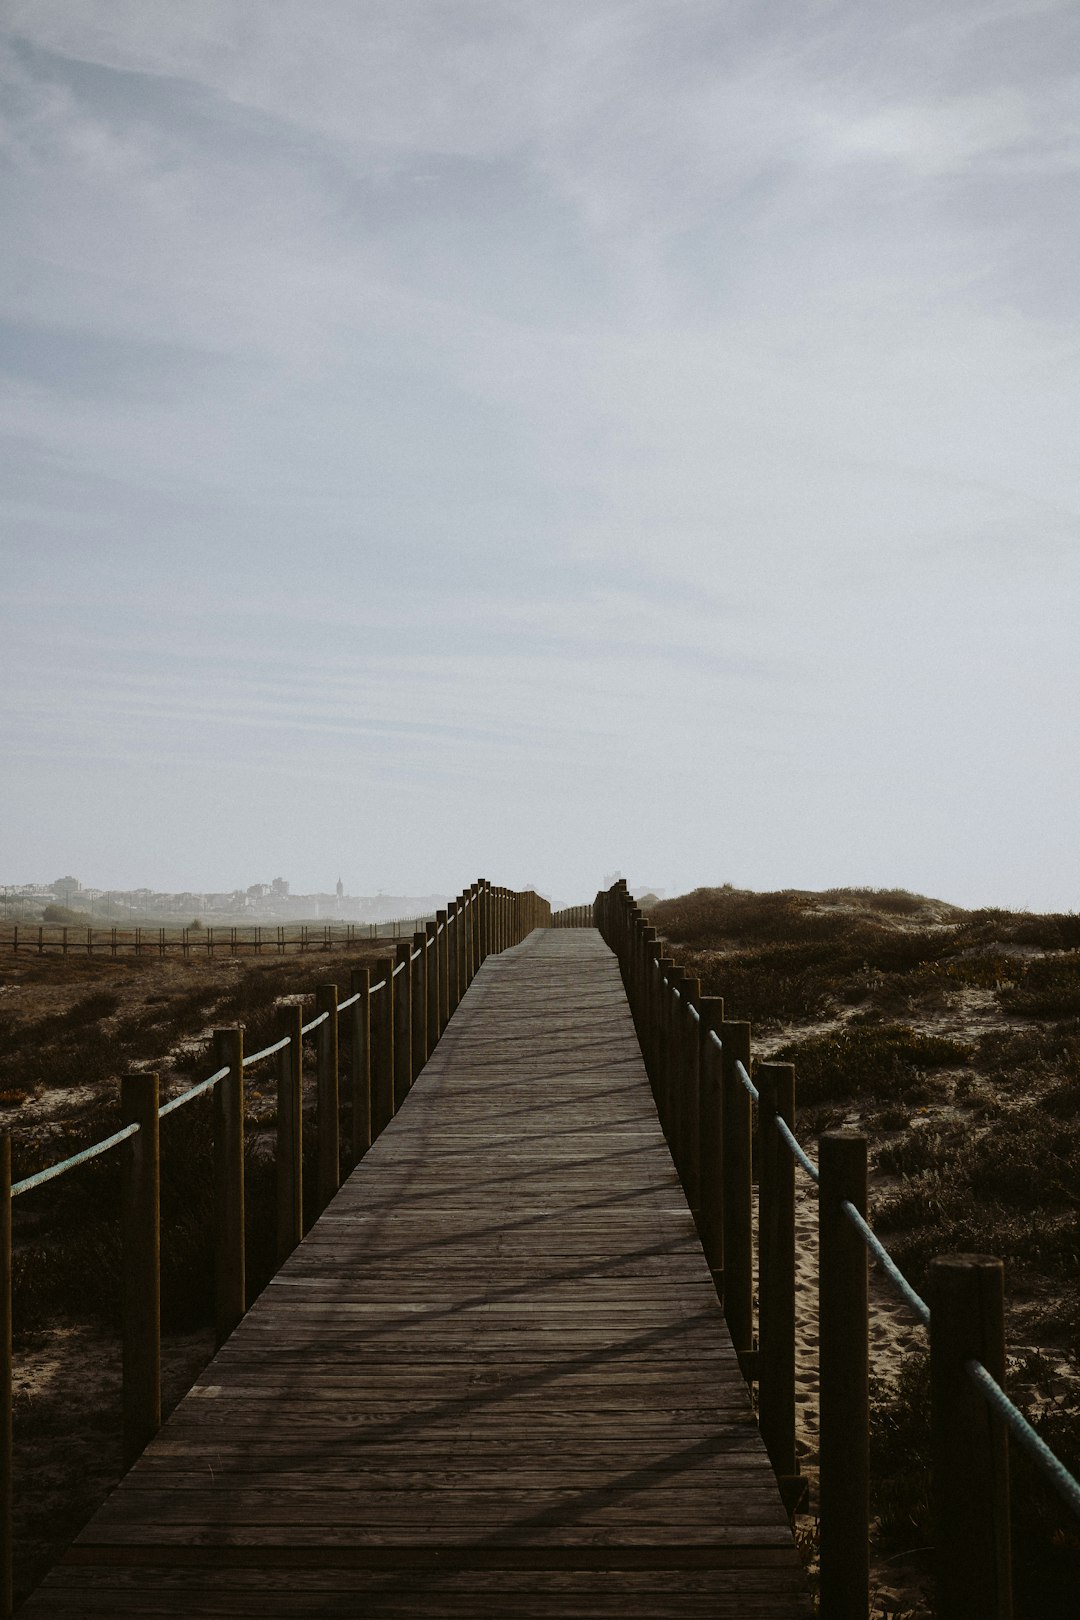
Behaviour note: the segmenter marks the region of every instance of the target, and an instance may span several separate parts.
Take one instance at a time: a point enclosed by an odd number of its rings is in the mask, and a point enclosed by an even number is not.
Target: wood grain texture
[[[615,960],[592,928],[544,930],[483,964],[401,1109],[133,1468],[22,1612],[30,1618],[53,1614],[445,1617],[797,1617],[810,1613],[803,1575],[705,1263],[659,1126]]]

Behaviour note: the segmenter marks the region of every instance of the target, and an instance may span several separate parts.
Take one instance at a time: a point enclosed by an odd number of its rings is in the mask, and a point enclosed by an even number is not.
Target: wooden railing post
[[[377,960],[375,969],[376,983],[381,983],[382,988],[372,993],[371,1002],[372,1082],[372,1139],[376,1139],[393,1117],[395,1110],[395,1073],[394,1040],[396,1019],[394,1014],[395,986],[393,975],[394,962],[390,957]]]
[[[978,1360],[1003,1388],[1005,1376],[1003,1261],[984,1254],[938,1256],[930,1262],[928,1282],[930,1313],[932,1451],[937,1613],[941,1620],[1012,1620],[1008,1437],[1005,1427],[972,1383],[964,1364]]]
[[[395,1112],[401,1107],[412,1084],[412,973],[410,961],[412,948],[407,939],[397,944],[395,967],[401,970],[394,979],[394,1102]]]
[[[469,922],[470,955],[468,979],[471,984],[483,960],[481,952],[481,884],[478,882],[473,884],[468,892],[471,898],[468,914]]]
[[[700,1044],[697,1014],[701,997],[699,980],[688,976],[685,981],[681,1006],[683,1020],[681,1049],[682,1095],[680,1110],[680,1148],[682,1179],[687,1201],[696,1224],[700,1218]]]
[[[450,1016],[450,984],[449,980],[450,962],[449,919],[448,910],[439,910],[436,914],[436,954],[438,997],[438,1007],[437,1024],[439,1037],[445,1028]]]
[[[0,1620],[10,1620],[13,1607],[13,1512],[14,1499],[13,1478],[13,1432],[12,1411],[13,1389],[12,1312],[11,1140],[7,1132],[0,1136]]]
[[[724,1313],[736,1353],[746,1358],[753,1350],[752,1123],[752,1101],[735,1069],[738,1062],[750,1071],[750,1023],[742,1021],[725,1021],[720,1032],[723,1045],[721,1105],[722,1109],[724,1230]]]
[[[656,994],[656,1046],[657,1060],[654,1093],[662,1128],[667,1138],[669,1130],[669,1101],[667,1081],[670,1052],[670,1012],[672,997],[668,981],[675,959],[661,955],[658,959],[658,971],[655,976]]]
[[[436,921],[429,921],[425,926],[425,944],[424,949],[426,996],[426,1051],[429,1059],[439,1039],[441,1031],[440,1015],[439,944]]]
[[[359,997],[350,1010],[350,1129],[351,1163],[353,1167],[363,1158],[371,1144],[371,1073],[370,968],[362,967],[351,970],[350,993]]]
[[[138,1125],[138,1131],[123,1144],[121,1200],[123,1325],[122,1350],[123,1461],[129,1469],[161,1426],[160,1366],[160,1223],[159,1074],[136,1072],[121,1077],[121,1123]]]
[[[460,926],[458,914],[458,904],[456,900],[448,903],[446,930],[446,958],[447,990],[446,1014],[448,1022],[460,1000],[459,975],[459,940]]]
[[[686,1022],[683,995],[686,978],[686,969],[674,961],[667,971],[669,982],[666,1046],[665,1087],[666,1097],[665,1130],[673,1160],[681,1179],[683,1174],[682,1153],[682,1117],[684,1098],[684,1026]]]
[[[699,1231],[703,1249],[719,1298],[723,1293],[724,1261],[723,1192],[722,1086],[722,1068],[721,1055],[711,1037],[713,1032],[720,1034],[723,1024],[724,1002],[722,997],[701,997],[698,1003],[701,1019],[699,1027],[699,1078],[700,1196]]]
[[[276,1054],[277,1121],[276,1132],[276,1248],[278,1264],[282,1265],[301,1240],[303,1232],[302,1159],[302,1008],[297,1004],[287,1004],[278,1009],[277,1038],[289,1037],[289,1044]]]
[[[418,931],[412,935],[410,970],[412,1007],[412,1062],[411,1075],[414,1082],[427,1060],[428,1052],[427,1038],[428,960],[425,933]]]
[[[243,1029],[239,1028],[214,1030],[214,1068],[228,1067],[228,1073],[214,1086],[215,1236],[215,1319],[217,1342],[220,1347],[242,1319],[246,1307],[244,1191],[244,1156]]]
[[[867,1209],[867,1137],[846,1130],[822,1134],[819,1143],[819,1228],[820,1590],[821,1612],[832,1620],[866,1620],[869,1604],[869,1449],[867,1252],[861,1237],[841,1208],[846,1200],[864,1217]]]
[[[795,1415],[795,1162],[776,1128],[777,1118],[794,1125],[794,1066],[788,1063],[758,1063],[755,1079],[759,1092],[758,1136],[759,1328],[759,1427],[775,1473],[781,1479],[793,1479],[797,1473]]]
[[[339,1067],[338,988],[336,984],[326,982],[316,988],[316,1015],[327,1014],[326,1020],[316,1029],[317,1099],[317,1198],[319,1211],[323,1210],[335,1195],[340,1184],[340,1090]]]

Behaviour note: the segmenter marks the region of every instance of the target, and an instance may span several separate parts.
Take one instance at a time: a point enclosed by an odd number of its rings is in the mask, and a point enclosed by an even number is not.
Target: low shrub
[[[998,999],[1003,1011],[1015,1016],[1034,1018],[1066,1019],[1080,1017],[1080,951],[1034,959],[1023,970],[1018,982],[1000,990]]]
[[[907,1025],[849,1026],[787,1044],[773,1054],[776,1059],[795,1063],[797,1096],[804,1105],[855,1097],[911,1102],[922,1101],[931,1094],[924,1075],[927,1070],[968,1064],[973,1052],[970,1045],[944,1037],[921,1035]]]

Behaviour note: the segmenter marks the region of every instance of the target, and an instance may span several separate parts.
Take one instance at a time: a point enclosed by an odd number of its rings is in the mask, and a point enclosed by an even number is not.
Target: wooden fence
[[[594,927],[593,905],[581,905],[564,908],[552,914],[550,926],[558,928]]]
[[[213,925],[170,929],[165,926],[99,927],[76,925],[14,925],[0,932],[0,951],[72,954],[125,954],[165,956],[175,952],[185,957],[221,954],[280,954],[351,949],[363,941],[406,938],[423,928],[431,916],[412,919],[393,919],[367,923],[272,925]]]
[[[217,1030],[213,1039],[214,1074],[162,1106],[157,1074],[138,1072],[121,1081],[121,1129],[113,1136],[42,1172],[12,1184],[10,1135],[0,1136],[0,1615],[7,1620],[12,1609],[12,1199],[117,1146],[122,1151],[122,1429],[125,1466],[132,1463],[160,1428],[160,1121],[196,1096],[212,1090],[215,1233],[214,1321],[220,1345],[246,1312],[244,1160],[244,1070],[272,1059],[276,1069],[276,1255],[280,1266],[303,1237],[302,1137],[303,1037],[315,1034],[315,1121],[317,1141],[317,1211],[322,1210],[340,1186],[343,1102],[349,1130],[349,1163],[354,1166],[400,1107],[484,958],[520,942],[533,928],[551,926],[550,904],[532,891],[510,891],[480,879],[375,966],[354,969],[346,999],[332,982],[317,987],[315,1014],[306,1024],[298,1005],[281,1007],[276,1042],[245,1057],[242,1027]],[[342,1086],[339,1038],[344,1028],[349,1062]]]
[[[794,1065],[767,1061],[751,1065],[751,1025],[728,1017],[722,997],[702,996],[699,982],[680,966],[621,882],[595,899],[595,922],[618,958],[662,1123],[710,1266],[745,1377],[757,1383],[760,1430],[789,1509],[801,1503],[806,1485],[797,1472],[795,1411],[795,1169],[817,1183],[819,1214],[819,1491],[821,1615],[828,1620],[866,1620],[869,1608],[869,1390],[868,1257],[872,1256],[930,1334],[931,1420],[938,1620],[1009,1620],[1011,1616],[1009,1437],[1011,1432],[1074,1513],[1080,1513],[1080,1488],[1005,1395],[1003,1264],[987,1255],[943,1255],[929,1264],[929,1304],[916,1294],[867,1224],[867,1139],[852,1130],[824,1133],[816,1165],[796,1141]],[[757,1311],[755,1323],[753,1160],[757,1166]]]

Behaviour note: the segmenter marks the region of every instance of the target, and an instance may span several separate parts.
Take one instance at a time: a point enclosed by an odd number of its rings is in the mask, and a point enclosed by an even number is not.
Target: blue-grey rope
[[[12,1184],[11,1189],[12,1197],[37,1187],[98,1156],[134,1135],[140,1128],[137,1123],[132,1123],[102,1141],[90,1146],[67,1159]]]
[[[356,992],[351,996],[338,1004],[337,1010],[339,1014],[359,1001],[361,992]]]
[[[930,1326],[930,1308],[924,1299],[915,1291],[899,1269],[892,1257],[864,1218],[851,1201],[843,1200],[840,1206],[844,1214],[859,1233],[868,1249],[877,1261],[894,1286],[924,1326]]]
[[[159,1119],[175,1111],[198,1096],[209,1090],[229,1073],[229,1066],[225,1066],[203,1081],[185,1091],[159,1109]]]
[[[1050,1449],[984,1366],[974,1358],[965,1361],[965,1369],[974,1384],[989,1404],[1008,1426],[1017,1442],[1037,1466],[1074,1513],[1080,1516],[1080,1484]]]
[[[245,1056],[242,1061],[242,1067],[245,1068],[277,1052],[290,1044],[291,1036],[285,1036],[276,1042],[254,1053]]]
[[[820,1181],[820,1174],[818,1168],[802,1148],[785,1120],[777,1115],[775,1122],[778,1133],[787,1146],[795,1160],[815,1184]]]
[[[736,1060],[735,1067],[736,1074],[740,1081],[751,1097],[755,1102],[759,1101],[759,1094],[741,1060]]]
[[[301,1026],[301,1033],[306,1034],[313,1030],[324,1022],[329,1018],[329,1012],[325,1011],[318,1015],[308,1023]]]

